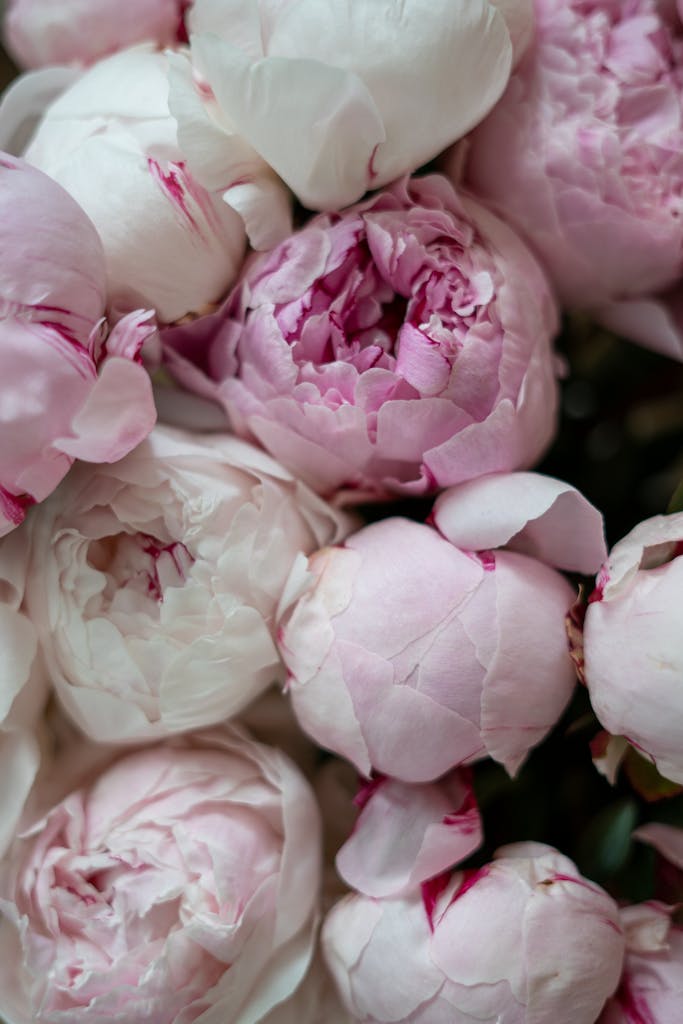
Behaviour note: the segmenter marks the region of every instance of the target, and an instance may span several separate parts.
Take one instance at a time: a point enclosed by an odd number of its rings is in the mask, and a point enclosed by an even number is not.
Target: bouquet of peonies
[[[11,0],[4,4],[0,151],[0,1024],[678,1024],[683,1017],[683,361],[683,2],[657,0]]]

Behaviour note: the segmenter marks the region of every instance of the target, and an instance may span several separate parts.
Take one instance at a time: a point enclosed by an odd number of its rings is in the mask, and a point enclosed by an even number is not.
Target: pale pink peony
[[[65,191],[42,173],[12,157],[0,153],[0,251],[12,255],[0,263],[0,536],[22,522],[27,507],[45,498],[65,475],[75,458],[96,462],[117,460],[137,445],[151,430],[156,417],[149,378],[139,361],[142,345],[153,332],[149,313],[133,313],[108,332],[104,318],[106,303],[106,280],[102,246],[92,223]]]
[[[361,205],[339,214],[321,215],[271,253],[249,265],[241,285],[220,315],[165,334],[170,366],[186,386],[224,402],[239,433],[250,434],[317,491],[328,494],[346,488],[348,500],[397,493],[421,494],[486,473],[529,465],[539,458],[554,434],[557,399],[551,340],[557,325],[556,310],[542,272],[524,246],[506,226],[472,199],[458,196],[444,177],[432,176],[399,182]]]
[[[655,764],[662,776],[683,784],[683,724],[682,703],[683,665],[683,558],[680,551],[683,538],[683,512],[674,515],[654,517],[641,523],[614,547],[600,573],[586,613],[583,634],[585,678],[595,712],[603,726],[615,736],[623,736]]]
[[[312,0],[273,0],[255,5],[251,0],[196,0],[189,16],[191,55],[174,57],[170,105],[178,118],[181,143],[192,169],[206,187],[222,194],[245,218],[251,239],[268,231],[271,245],[283,239],[284,216],[278,225],[267,225],[279,176],[305,206],[317,210],[337,210],[427,162],[483,118],[503,92],[513,59],[518,59],[530,38],[532,22],[532,0],[409,0],[380,7],[343,0],[333,4]]]
[[[594,1024],[605,1001],[618,986],[625,944],[616,904],[602,889],[582,878],[571,860],[541,844],[527,843],[502,848],[493,862],[476,871],[447,874],[401,899],[378,900],[356,894],[341,901],[327,916],[323,930],[323,950],[345,1004],[356,1020],[369,1024],[552,1024]]]
[[[37,637],[35,628],[24,612],[23,603],[28,555],[28,530],[24,529],[0,540],[0,780],[0,857],[11,840],[40,764],[39,724],[48,695],[48,682],[40,659],[37,655]]]
[[[162,321],[173,321],[221,299],[241,267],[246,241],[240,217],[219,199],[211,196],[190,174],[177,140],[177,127],[168,107],[167,57],[143,46],[111,56],[85,72],[47,107],[25,153],[25,158],[61,184],[81,205],[92,220],[103,242],[109,300],[118,309],[127,310],[140,304],[153,306]]]
[[[9,0],[5,16],[4,35],[8,50],[23,67],[33,68],[74,62],[88,64],[113,52],[143,41],[153,41],[162,47],[174,44],[184,35],[183,11],[189,4],[184,0],[58,0]]]
[[[626,940],[626,954],[621,982],[617,992],[608,1002],[597,1024],[677,1024],[683,1003],[683,929],[674,925],[671,920],[672,908],[653,903],[623,908],[621,912],[621,921]]]
[[[470,185],[499,209],[530,241],[547,268],[564,305],[596,312],[606,324],[651,347],[683,359],[683,332],[649,296],[674,284],[683,273],[683,29],[671,6],[654,0],[598,0],[536,0],[536,39],[492,114],[472,135],[466,177]],[[455,156],[452,167],[456,174],[461,156]]]
[[[376,777],[363,785],[355,798],[360,814],[352,832],[336,855],[336,867],[343,880],[353,889],[372,897],[393,897],[410,891],[468,858],[483,842],[482,822],[468,775],[464,770],[451,772],[435,783],[412,786],[384,776]]]
[[[273,637],[278,606],[286,586],[306,589],[306,556],[323,545],[341,539],[351,524],[259,450],[231,436],[195,436],[158,427],[134,453],[112,466],[87,472],[77,469],[34,519],[35,542],[28,608],[39,630],[50,673],[66,709],[89,735],[100,741],[150,739],[218,722],[239,712],[283,673]]]
[[[454,766],[491,755],[512,774],[557,721],[573,690],[575,679],[565,632],[565,617],[575,597],[574,589],[556,570],[533,555],[541,537],[545,560],[571,568],[595,567],[604,555],[601,520],[596,510],[567,485],[523,473],[526,489],[514,474],[465,484],[460,516],[460,487],[444,493],[436,505],[433,518],[443,536],[429,526],[398,518],[386,519],[361,529],[341,546],[321,550],[308,560],[316,583],[283,617],[278,642],[288,670],[288,687],[300,724],[317,742],[352,761],[365,776],[373,769],[410,783],[435,779]],[[491,550],[496,541],[531,551]],[[467,550],[457,546],[458,531],[470,539]],[[571,548],[564,545],[569,526],[576,534]]]
[[[217,1021],[254,1024],[293,991],[307,969],[311,954],[320,876],[319,819],[313,796],[303,778],[283,755],[260,745],[233,729],[200,734],[125,756],[96,775],[84,768],[78,786],[16,838],[0,878],[3,918],[0,927],[0,1011],[7,1024],[143,1024],[212,1024]]]

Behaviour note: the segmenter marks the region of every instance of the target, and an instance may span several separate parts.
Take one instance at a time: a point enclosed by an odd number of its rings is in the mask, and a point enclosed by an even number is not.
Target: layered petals
[[[320,873],[320,830],[314,799],[303,778],[281,753],[256,744],[238,731],[225,729],[128,755],[93,774],[82,765],[78,789],[66,794],[16,840],[0,878],[3,918],[0,928],[0,1010],[9,1024],[32,1020],[55,1024],[69,1020],[122,1024],[147,1018],[161,1024],[227,1019],[244,1024],[255,1024],[295,989],[310,961]]]
[[[565,617],[573,601],[573,589],[559,573],[536,559],[509,550],[472,552],[457,548],[429,527],[395,517],[370,525],[348,538],[343,547],[323,550],[308,560],[315,585],[284,613],[278,643],[288,670],[287,686],[300,724],[318,743],[350,759],[365,776],[373,769],[409,783],[426,782],[459,765],[490,755],[514,774],[530,750],[554,726],[573,690],[574,674],[565,634]],[[486,523],[486,505],[481,503],[481,520]]]
[[[87,472],[77,470],[36,518],[34,562],[29,590],[29,610],[39,629],[48,667],[63,703],[80,727],[98,741],[148,740],[218,722],[237,713],[283,674],[274,641],[277,611],[286,583],[305,592],[308,580],[304,556],[324,544],[341,538],[350,524],[263,453],[230,436],[200,437],[157,427],[145,444],[119,463]]]
[[[472,135],[466,170],[467,182],[525,235],[542,259],[564,306],[591,311],[625,336],[679,359],[683,358],[680,323],[674,324],[653,295],[679,282],[683,268],[683,106],[683,28],[668,4],[647,0],[627,4],[606,0],[588,7],[580,0],[536,0],[536,34],[534,44],[510,80],[506,93],[489,118]],[[461,154],[454,154],[450,170],[460,175]]]
[[[321,4],[313,0],[254,6],[245,0],[217,3],[213,0],[196,0],[189,16],[191,55],[195,73],[195,90],[202,98],[205,112],[190,109],[190,83],[178,84],[187,98],[179,122],[190,164],[200,179],[220,166],[226,188],[246,148],[252,153],[252,178],[258,181],[271,167],[305,206],[315,210],[336,210],[361,198],[367,190],[380,187],[426,163],[482,119],[504,90],[513,60],[518,58],[528,41],[532,19],[531,3],[523,0],[424,3],[414,0],[398,5]],[[211,144],[202,144],[197,127],[204,122],[204,143],[208,142],[206,114],[213,128]]]
[[[218,316],[164,333],[167,364],[184,386],[224,403],[237,432],[253,437],[321,494],[342,490],[345,501],[384,497],[392,493],[421,494],[491,472],[506,471],[533,463],[547,446],[554,431],[556,408],[555,366],[551,346],[557,314],[541,270],[515,235],[477,202],[457,195],[443,177],[433,176],[401,182],[345,213],[318,217],[269,254],[250,263],[241,284]]]
[[[537,1024],[552,1019],[561,1024],[592,1024],[619,982],[625,948],[618,907],[604,891],[582,878],[571,860],[540,844],[520,844],[499,850],[493,862],[476,871],[448,874],[401,900],[378,900],[359,895],[350,896],[336,905],[326,918],[322,936],[325,955],[347,1009],[358,1019],[376,1024],[443,1024],[457,1020],[458,1024]]]
[[[150,380],[142,364],[142,348],[156,329],[150,314],[139,310],[110,329],[105,321],[106,297],[105,261],[100,240],[90,220],[61,187],[24,162],[2,154],[0,158],[0,247],[13,255],[0,267],[0,352],[3,366],[0,390],[0,536],[22,522],[27,508],[51,494],[77,457],[91,462],[114,461],[127,453],[149,434],[156,418]]]
[[[599,575],[585,618],[583,636],[585,677],[594,709],[603,726],[613,735],[626,737],[639,751],[654,762],[662,776],[683,784],[682,730],[680,708],[683,673],[683,622],[680,597],[683,586],[683,559],[680,554],[683,537],[683,514],[679,514],[655,517],[640,524],[613,548]]]
[[[154,307],[162,321],[172,321],[202,309],[221,298],[235,277],[244,255],[245,237],[239,216],[218,198],[211,196],[190,173],[178,144],[176,125],[168,106],[167,58],[143,46],[109,57],[86,72],[46,109],[24,156],[61,184],[80,204],[92,220],[102,240],[106,262],[108,292],[112,305],[126,313],[141,305]]]

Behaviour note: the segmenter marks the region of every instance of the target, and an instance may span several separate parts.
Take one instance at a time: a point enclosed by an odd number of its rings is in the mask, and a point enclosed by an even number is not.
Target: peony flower
[[[602,889],[583,878],[569,859],[542,844],[524,843],[499,849],[494,861],[478,870],[445,875],[402,899],[379,900],[355,894],[341,901],[327,916],[323,930],[323,950],[345,1005],[355,1019],[372,1024],[434,1024],[447,1021],[462,1024],[594,1024],[604,1003],[618,985],[625,945],[616,904]]]
[[[660,0],[605,0],[587,5],[583,0],[536,0],[536,41],[509,82],[506,93],[489,118],[472,134],[465,178],[478,194],[495,203],[503,215],[526,236],[542,259],[565,306],[596,312],[606,325],[668,355],[683,358],[683,333],[650,295],[674,284],[683,274],[683,30],[679,20]],[[456,174],[461,155],[456,154],[452,170]]]
[[[368,896],[379,897],[397,896],[416,888],[470,856],[483,842],[482,823],[470,781],[464,771],[454,771],[432,784],[409,785],[381,775],[362,786],[355,801],[360,808],[360,814],[352,833],[337,854],[336,864],[339,874],[350,887]]]
[[[141,304],[154,306],[161,320],[173,321],[220,299],[239,271],[246,241],[239,217],[219,199],[212,198],[190,174],[177,143],[177,129],[168,107],[167,58],[143,46],[109,57],[86,72],[48,107],[24,156],[58,182],[81,204],[95,225],[104,245],[110,301],[123,310]]]
[[[683,784],[683,718],[681,714],[681,686],[683,679],[683,608],[680,598],[683,586],[683,560],[680,556],[680,545],[683,540],[683,513],[666,516],[658,516],[641,523],[615,546],[601,571],[586,613],[583,632],[585,677],[594,710],[603,726],[615,736],[624,736],[645,756],[650,758],[664,777]]]
[[[0,541],[0,777],[3,781],[0,797],[0,857],[11,840],[40,764],[40,753],[37,728],[47,697],[47,680],[37,650],[37,638],[34,626],[24,613],[23,604],[28,550],[27,531],[23,530]]]
[[[156,1024],[208,1024],[216,1020],[255,1024],[295,989],[310,961],[320,870],[319,821],[314,799],[303,778],[281,753],[258,745],[236,730],[223,729],[124,756],[98,774],[84,773],[76,790],[65,795],[16,839],[0,877],[2,916],[0,927],[0,1011],[7,1024],[78,1024],[129,1024],[146,1021]]]
[[[445,493],[434,508],[434,521],[443,536],[430,527],[399,518],[386,519],[359,530],[340,547],[326,548],[308,559],[316,583],[283,616],[278,641],[288,672],[288,687],[299,723],[319,744],[349,759],[366,776],[372,769],[410,783],[433,780],[455,766],[490,755],[512,773],[555,724],[570,697],[575,680],[565,632],[565,617],[574,599],[573,587],[553,568],[536,557],[510,550],[486,550],[480,541],[516,544],[532,553],[537,542],[551,561],[553,533],[556,556],[566,568],[598,564],[604,547],[599,513],[566,484],[522,473],[526,483],[526,495],[515,475],[476,481]],[[460,504],[474,514],[468,528],[458,512]],[[563,544],[569,528],[576,533],[574,552]],[[471,548],[456,547],[458,530],[469,538]],[[508,514],[494,523],[502,506]],[[544,492],[547,512],[540,512]]]
[[[224,402],[238,431],[252,436],[316,490],[327,494],[346,487],[358,497],[424,493],[483,474],[532,464],[553,437],[557,397],[550,341],[556,329],[556,311],[540,268],[511,231],[472,199],[458,196],[442,176],[404,181],[345,213],[320,216],[270,254],[250,264],[240,288],[221,315],[165,334],[170,366],[186,386]]]
[[[58,0],[9,0],[5,17],[4,32],[7,48],[20,65],[31,68],[75,62],[88,64],[113,52],[149,39],[162,47],[174,44],[183,28],[182,13],[187,4],[182,0],[134,0],[122,3],[117,0]]]
[[[138,311],[118,323],[108,335],[103,316],[106,304],[105,275],[102,247],[94,227],[76,203],[54,182],[22,161],[0,153],[0,251],[12,254],[0,264],[0,535],[6,534],[22,521],[27,507],[45,498],[65,475],[76,457],[94,462],[118,460],[150,432],[156,416],[148,374],[139,363],[142,345],[153,331],[148,315]]]
[[[195,437],[159,427],[143,445],[115,466],[74,474],[35,519],[35,552],[29,591],[29,611],[38,626],[49,670],[67,711],[90,736],[99,741],[149,739],[218,722],[237,713],[282,674],[273,636],[277,608],[292,569],[289,587],[306,587],[305,554],[342,537],[346,521],[261,451],[231,437]]]
[[[678,1019],[683,998],[683,929],[672,924],[670,917],[672,909],[656,903],[625,907],[621,912],[621,922],[626,936],[626,954],[621,982],[617,992],[608,1002],[597,1024],[672,1024]]]
[[[267,217],[259,208],[271,202],[274,185],[267,175],[276,172],[305,206],[317,210],[337,210],[430,160],[484,117],[504,90],[512,63],[528,43],[532,21],[531,0],[473,0],[425,4],[415,0],[376,9],[348,1],[327,5],[315,0],[299,0],[255,5],[247,0],[228,4],[197,0],[189,15],[191,58],[175,57],[171,104],[179,122],[180,140],[193,172],[206,187],[225,193],[225,198],[261,226]]]

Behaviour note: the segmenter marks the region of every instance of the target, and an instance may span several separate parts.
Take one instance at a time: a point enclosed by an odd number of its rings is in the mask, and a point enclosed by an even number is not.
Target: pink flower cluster
[[[674,297],[683,272],[683,34],[678,6],[664,0],[411,0],[117,1],[12,0],[3,27],[8,48],[26,69],[0,98],[0,361],[0,1013],[5,1024],[668,1024],[683,993],[683,939],[672,907],[660,901],[624,906],[542,836],[493,843],[485,780],[513,787],[541,744],[562,743],[580,669],[586,718],[599,723],[613,776],[620,758],[635,756],[666,785],[682,784],[683,512],[644,521],[607,553],[602,514],[572,485],[533,470],[557,434],[564,360],[554,349],[562,307],[583,309],[657,349],[682,359]],[[682,834],[652,822],[636,833],[683,869]]]

